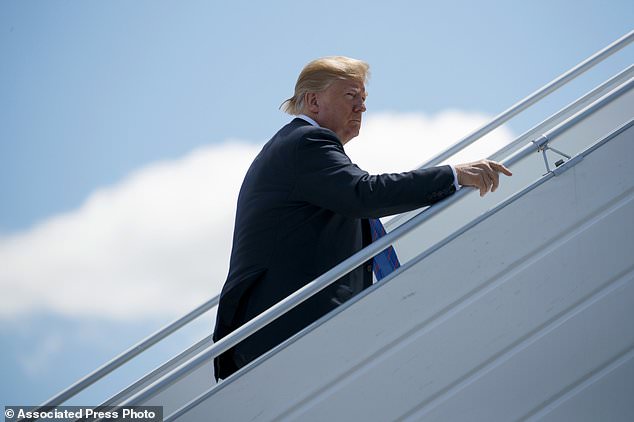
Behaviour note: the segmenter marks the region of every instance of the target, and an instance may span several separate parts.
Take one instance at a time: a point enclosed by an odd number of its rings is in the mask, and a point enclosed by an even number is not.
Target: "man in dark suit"
[[[358,135],[365,106],[365,85],[369,66],[361,61],[344,57],[326,57],[311,62],[303,69],[296,84],[295,95],[283,104],[284,110],[297,117],[277,132],[256,157],[246,175],[239,194],[229,273],[221,294],[213,339],[218,340],[327,271],[371,242],[369,218],[376,218],[408,211],[429,205],[452,194],[460,186],[479,187],[481,195],[498,187],[498,172],[510,173],[504,166],[488,160],[454,166],[443,166],[397,174],[370,175],[352,163],[342,147]],[[307,326],[372,283],[372,261],[362,265],[215,359],[215,378],[225,378]]]

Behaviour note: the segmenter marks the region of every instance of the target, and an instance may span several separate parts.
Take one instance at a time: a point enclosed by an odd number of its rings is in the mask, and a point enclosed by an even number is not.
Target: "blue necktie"
[[[378,254],[373,257],[373,269],[377,280],[377,282],[401,266],[393,246],[390,246]],[[386,234],[384,227],[379,219],[369,219],[372,239],[373,242]]]

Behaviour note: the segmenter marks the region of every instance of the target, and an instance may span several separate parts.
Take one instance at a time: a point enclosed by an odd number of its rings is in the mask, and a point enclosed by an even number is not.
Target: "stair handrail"
[[[501,125],[519,113],[551,93],[574,79],[605,59],[628,45],[634,40],[634,29],[606,47],[599,51],[536,91],[529,95],[494,118],[489,122],[457,142],[449,148],[433,157],[419,167],[423,168],[436,165],[451,157]]]
[[[523,144],[556,126],[559,122],[563,121],[572,116],[616,87],[621,85],[626,81],[631,78],[634,73],[634,65],[629,65],[628,67],[582,96],[573,102],[567,105],[540,123],[527,130],[512,141],[487,157],[489,159],[497,161],[506,156]],[[390,231],[403,222],[420,212],[420,210],[415,210],[393,216],[384,222],[385,230]]]
[[[185,315],[168,324],[120,354],[67,388],[61,392],[52,397],[39,407],[56,407],[78,394],[85,389],[152,346],[198,317],[211,309],[219,303],[219,294],[203,303]]]

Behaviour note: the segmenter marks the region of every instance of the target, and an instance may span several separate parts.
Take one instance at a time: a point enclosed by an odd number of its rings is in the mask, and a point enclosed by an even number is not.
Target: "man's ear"
[[[319,103],[318,94],[314,92],[309,92],[305,94],[304,102],[307,109],[309,112],[317,114],[319,111]]]

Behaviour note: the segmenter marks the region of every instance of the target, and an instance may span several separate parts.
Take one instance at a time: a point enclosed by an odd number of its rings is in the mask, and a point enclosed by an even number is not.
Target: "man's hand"
[[[500,172],[508,176],[512,176],[511,171],[503,165],[494,161],[484,159],[476,162],[460,164],[455,166],[459,185],[475,187],[480,190],[480,196],[484,196],[489,191],[494,192],[499,185],[499,174]]]

